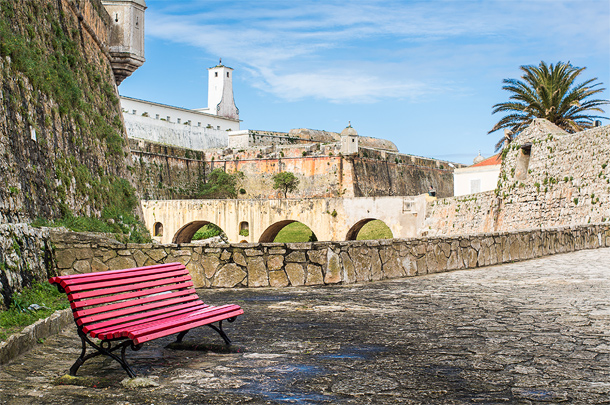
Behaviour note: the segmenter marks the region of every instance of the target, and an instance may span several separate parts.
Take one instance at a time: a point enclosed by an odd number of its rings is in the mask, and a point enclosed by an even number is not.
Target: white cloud
[[[608,44],[608,27],[597,14],[607,15],[609,6],[602,1],[586,0],[580,2],[566,1],[431,1],[317,1],[281,2],[277,1],[227,2],[185,2],[180,9],[172,4],[149,1],[147,34],[173,42],[189,44],[237,64],[251,73],[253,86],[287,100],[307,98],[324,99],[336,102],[370,102],[381,99],[405,98],[414,99],[435,92],[449,92],[456,89],[449,77],[451,70],[473,70],[474,63],[487,63],[492,69],[509,61],[514,64],[514,53],[538,53],[540,48],[532,44],[545,43],[545,49],[572,49],[579,54],[596,52],[597,48]],[[522,61],[518,64],[537,63],[544,55],[536,59]],[[368,69],[374,61],[385,69]],[[587,23],[587,28],[573,22],[579,20]],[[583,42],[590,46],[590,50],[582,47]]]

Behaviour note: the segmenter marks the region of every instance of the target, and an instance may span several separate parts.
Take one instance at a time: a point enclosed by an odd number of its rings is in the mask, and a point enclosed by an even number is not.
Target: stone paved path
[[[193,350],[171,350],[165,347],[172,339],[153,342],[138,352],[128,353],[136,370],[157,382],[159,387],[128,389],[120,385],[125,373],[110,361],[93,361],[82,366],[79,375],[91,377],[80,382],[81,386],[52,384],[56,378],[66,373],[80,349],[72,327],[0,369],[0,403],[16,404],[39,403],[196,404],[200,403],[303,404],[328,403],[351,404],[461,404],[550,403],[593,404],[610,403],[610,249],[599,249],[549,257],[526,262],[392,281],[350,286],[279,289],[200,291],[208,303],[236,302],[243,306],[247,314],[226,328],[235,345],[228,352],[217,344],[220,340],[209,328],[196,330],[184,338]]]

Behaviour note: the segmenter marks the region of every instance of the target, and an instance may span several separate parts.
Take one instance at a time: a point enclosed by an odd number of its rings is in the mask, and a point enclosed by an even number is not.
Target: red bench
[[[132,379],[136,375],[124,359],[127,346],[134,350],[139,350],[145,342],[178,333],[177,339],[178,343],[190,329],[206,325],[218,332],[228,346],[231,342],[222,328],[222,320],[233,322],[237,316],[243,314],[243,310],[237,305],[209,306],[203,303],[195,291],[191,277],[185,267],[179,263],[171,263],[138,268],[93,273],[53,277],[49,279],[49,283],[56,284],[59,290],[67,294],[82,343],[82,353],[70,369],[70,375],[74,376],[79,368],[86,360],[101,355],[106,355],[117,361]],[[97,351],[86,355],[87,345]],[[100,339],[100,344],[96,343],[89,337]],[[118,349],[122,350],[120,356],[114,353]]]

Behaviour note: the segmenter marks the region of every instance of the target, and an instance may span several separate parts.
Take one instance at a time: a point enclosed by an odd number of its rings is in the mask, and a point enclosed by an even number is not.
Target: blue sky
[[[520,77],[519,66],[562,61],[586,68],[579,83],[596,76],[606,89],[610,86],[610,0],[480,0],[427,1],[343,0],[254,1],[208,0],[146,0],[146,63],[120,85],[119,91],[123,95],[188,108],[207,107],[207,69],[217,64],[219,58],[234,70],[234,94],[244,129],[287,131],[293,128],[308,128],[339,132],[350,122],[359,134],[392,140],[401,152],[470,164],[480,150],[483,156],[491,156],[500,132],[486,134],[503,115],[491,114],[493,104],[508,101],[508,93],[501,89],[503,79]],[[610,93],[607,89],[599,98],[610,99]],[[610,116],[609,105],[604,116]]]

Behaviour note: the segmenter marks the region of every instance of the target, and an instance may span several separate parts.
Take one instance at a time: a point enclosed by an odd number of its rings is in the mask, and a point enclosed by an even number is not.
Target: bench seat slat
[[[192,282],[188,281],[183,283],[168,285],[131,292],[124,294],[110,295],[99,298],[95,298],[83,300],[79,300],[71,302],[72,309],[75,310],[92,306],[110,303],[150,295],[162,293],[168,291],[190,288],[194,286]]]
[[[174,298],[166,301],[150,303],[151,304],[145,304],[136,308],[130,308],[114,311],[113,312],[100,314],[78,318],[76,322],[79,326],[90,323],[95,323],[117,318],[122,319],[122,317],[144,313],[148,311],[164,307],[170,307],[176,304],[199,300],[199,296],[195,295],[189,295],[184,297]]]
[[[182,324],[169,328],[157,331],[157,332],[145,335],[141,334],[138,336],[129,333],[128,338],[132,340],[136,344],[142,343],[162,337],[170,335],[201,326],[207,325],[219,321],[243,314],[243,310],[240,308],[239,310],[211,317],[196,321],[190,320],[186,326]]]
[[[163,273],[161,277],[157,274],[147,275],[130,278],[124,278],[100,281],[92,282],[94,283],[79,284],[71,286],[70,285],[62,286],[67,293],[70,294],[76,292],[90,290],[97,290],[105,288],[127,285],[133,286],[133,288],[137,288],[135,284],[148,281],[152,281],[162,279],[168,280],[167,283],[171,282],[171,278],[186,275],[188,274],[188,270],[184,269],[185,270],[177,270]]]
[[[122,324],[103,330],[92,331],[91,333],[92,337],[96,337],[103,339],[115,339],[120,337],[121,331],[147,323],[165,319],[169,317],[190,313],[207,308],[210,305],[202,304],[203,305],[190,306],[183,309],[173,311],[152,317],[148,317],[131,322]],[[93,335],[97,333],[97,336]]]
[[[73,293],[68,295],[70,301],[88,298],[92,298],[125,292],[133,291],[135,288],[131,284],[119,287],[107,288],[102,291],[94,290],[77,293]],[[169,280],[159,280],[138,284],[137,289],[143,289],[166,285],[171,285],[171,283],[179,283],[185,281],[191,281],[190,275],[184,275],[186,276],[179,277]]]
[[[119,334],[115,333],[114,337],[126,337],[131,333],[135,335],[151,333],[164,328],[167,325],[174,325],[187,322],[186,323],[229,312],[239,309],[239,307],[232,305],[224,305],[222,306],[210,306],[206,308],[198,308],[187,313],[171,316],[159,321],[146,322],[136,326],[132,326],[122,329]]]
[[[87,280],[97,279],[102,280],[115,278],[119,275],[143,273],[151,273],[149,274],[160,273],[170,270],[183,268],[183,264],[176,262],[171,263],[155,265],[143,267],[119,270],[113,270],[102,272],[98,272],[50,277],[49,282],[53,284],[60,284],[62,281],[68,284],[76,284],[80,282],[88,282]]]
[[[88,333],[93,337],[97,337],[96,334],[116,331],[120,329],[124,326],[133,325],[138,325],[146,322],[150,319],[160,319],[171,315],[175,313],[180,313],[184,311],[192,311],[209,306],[203,303],[203,301],[194,301],[174,306],[170,308],[162,308],[155,311],[150,311],[145,314],[138,314],[123,318],[113,319],[109,321],[93,324],[83,326],[83,332]]]
[[[120,309],[133,307],[130,313],[141,312],[140,305],[151,303],[158,301],[165,301],[169,299],[189,295],[196,295],[194,288],[175,292],[168,291],[158,294],[150,296],[138,297],[134,295],[133,299],[126,300],[92,308],[73,311],[75,317],[79,318],[113,311]],[[195,299],[199,299],[198,295]]]

